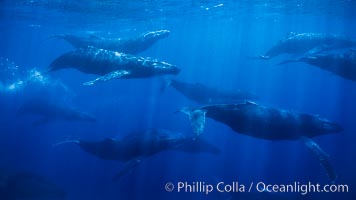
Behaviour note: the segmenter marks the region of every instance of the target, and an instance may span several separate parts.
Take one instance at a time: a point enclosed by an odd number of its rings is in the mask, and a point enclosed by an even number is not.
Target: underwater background
[[[173,130],[191,134],[192,129],[186,116],[175,112],[185,106],[198,106],[195,102],[188,99],[172,88],[167,88],[162,92],[162,76],[143,79],[120,79],[89,86],[81,83],[94,79],[95,75],[85,74],[75,70],[64,70],[47,74],[48,67],[55,58],[75,48],[64,41],[50,37],[57,34],[92,34],[111,37],[127,37],[139,35],[144,32],[164,29],[170,31],[170,35],[137,55],[155,58],[178,66],[181,70],[179,75],[167,77],[188,82],[200,82],[217,88],[248,91],[258,96],[257,103],[272,107],[319,115],[339,123],[345,129],[341,133],[324,135],[314,139],[330,157],[331,162],[338,176],[335,184],[348,184],[348,192],[300,194],[296,193],[272,194],[272,197],[257,198],[252,194],[235,199],[354,199],[356,182],[356,135],[356,83],[304,63],[295,63],[287,65],[277,65],[286,55],[266,61],[251,58],[262,54],[291,32],[303,33],[310,32],[340,35],[356,39],[356,2],[351,0],[287,0],[195,1],[191,0],[101,1],[90,0],[68,1],[20,1],[10,1],[2,0],[0,7],[0,168],[29,171],[43,175],[64,190],[68,200],[84,199],[234,199],[236,194],[214,192],[208,195],[201,192],[167,192],[164,185],[168,182],[177,183],[178,181],[214,183],[222,181],[229,183],[236,181],[242,184],[261,181],[273,184],[289,184],[295,182],[328,184],[329,180],[319,162],[300,141],[273,141],[259,139],[236,133],[224,124],[208,119],[202,136],[221,150],[219,155],[200,153],[193,154],[177,151],[163,151],[146,159],[119,181],[113,182],[112,177],[122,166],[123,162],[102,160],[81,150],[78,146],[70,144],[54,146],[56,143],[77,138],[94,141],[110,138],[121,138],[132,133],[156,128]],[[56,121],[35,126],[33,122],[37,116],[30,115],[18,116],[17,111],[24,102],[33,98],[58,99],[95,116],[97,122]]]

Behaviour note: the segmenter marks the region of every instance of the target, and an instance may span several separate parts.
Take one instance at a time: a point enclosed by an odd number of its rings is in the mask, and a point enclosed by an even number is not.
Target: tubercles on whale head
[[[169,36],[170,32],[169,30],[160,30],[158,31],[153,31],[145,33],[143,36],[145,39],[161,39]]]
[[[161,62],[153,61],[153,63],[148,64],[152,66],[158,71],[158,73],[162,72],[164,74],[170,74],[175,75],[179,74],[181,70],[176,66],[165,62]]]

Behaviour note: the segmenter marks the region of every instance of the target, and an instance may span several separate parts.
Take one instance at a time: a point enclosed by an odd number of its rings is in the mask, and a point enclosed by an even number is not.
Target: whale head
[[[335,133],[342,132],[344,130],[342,126],[334,122],[328,121],[329,120],[324,120],[322,123],[322,129],[327,133]]]
[[[152,70],[153,68],[155,74],[161,75],[170,74],[175,75],[179,74],[181,70],[177,66],[170,64],[166,62],[162,62],[155,60],[147,60],[145,63],[145,65],[152,67]]]
[[[342,132],[344,130],[342,126],[339,124],[335,122],[329,120],[325,118],[322,118],[318,116],[309,116],[311,117],[307,120],[310,120],[309,128],[305,130],[305,131],[309,138],[310,137],[320,136],[322,135],[336,133]]]

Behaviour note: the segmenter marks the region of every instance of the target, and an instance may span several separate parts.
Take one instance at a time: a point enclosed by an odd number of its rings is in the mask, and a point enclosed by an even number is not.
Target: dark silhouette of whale
[[[338,124],[315,115],[300,113],[296,113],[285,110],[277,109],[258,105],[252,102],[244,102],[246,103],[234,104],[221,104],[204,106],[196,109],[184,108],[180,111],[188,115],[191,121],[194,132],[198,135],[200,135],[204,128],[206,117],[208,117],[225,124],[231,128],[236,132],[258,138],[272,140],[293,140],[302,139],[307,146],[317,157],[328,173],[329,178],[333,181],[336,179],[336,175],[327,159],[328,157],[314,141],[309,138],[330,133],[337,133],[343,131],[343,128]]]
[[[283,54],[304,54],[310,52],[316,52],[334,49],[346,48],[349,47],[356,46],[356,42],[341,36],[331,35],[319,33],[290,33],[287,37],[282,40],[276,45],[267,51],[265,55],[260,56],[260,58],[265,59],[269,59],[277,56]]]
[[[85,48],[91,46],[103,49],[109,50],[116,51],[129,54],[136,54],[146,50],[154,44],[161,39],[168,37],[171,31],[165,30],[161,30],[157,31],[153,31],[147,32],[142,34],[137,37],[131,38],[108,38],[100,37],[92,35],[87,37],[72,35],[70,34],[56,35],[52,37],[63,39],[70,43],[72,45],[77,48]]]
[[[62,188],[61,188],[49,181],[44,177],[31,172],[21,172],[11,173],[6,170],[0,170],[0,199],[3,200],[28,199],[65,199],[66,195]]]
[[[38,115],[43,118],[35,122],[32,124],[36,126],[53,121],[59,120],[72,121],[82,121],[95,122],[96,118],[87,113],[78,110],[70,106],[70,105],[58,102],[51,102],[44,99],[37,98],[39,99],[32,99],[26,102],[19,108],[17,112],[17,116],[21,116],[27,114]]]
[[[219,150],[214,146],[203,139],[193,134],[189,135],[164,129],[154,129],[146,131],[127,135],[127,136],[119,140],[111,139],[107,139],[100,141],[93,141],[93,142],[81,140],[77,140],[67,141],[56,144],[56,146],[66,143],[75,143],[79,145],[81,149],[101,159],[108,160],[114,160],[126,162],[126,164],[115,177],[115,180],[130,171],[141,162],[141,160],[163,151],[170,150],[175,150],[192,153],[197,153],[204,152],[214,154],[218,154]]]
[[[294,60],[290,60],[284,61],[278,64],[284,64],[294,62],[303,62],[315,66],[349,80],[356,81],[356,50],[350,49],[344,49],[339,51],[331,51],[316,53],[304,56],[298,59]]]
[[[180,69],[175,66],[165,62],[158,61],[154,59],[136,56],[92,47],[88,47],[83,49],[82,48],[63,54],[52,62],[50,66],[50,71],[53,71],[66,68],[74,68],[84,73],[100,75],[100,77],[92,81],[84,83],[86,85],[91,85],[101,81],[106,81],[117,78],[146,78],[154,76],[171,74],[175,75],[179,73]]]
[[[243,91],[238,90],[236,91],[232,91],[222,90],[204,85],[200,83],[191,83],[183,82],[175,80],[166,80],[166,85],[170,85],[186,97],[200,104],[209,104],[232,103],[237,103],[246,100],[254,100],[258,98],[257,96],[251,93]]]

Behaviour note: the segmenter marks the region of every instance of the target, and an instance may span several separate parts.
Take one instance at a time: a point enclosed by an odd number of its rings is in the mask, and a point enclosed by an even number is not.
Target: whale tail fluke
[[[201,109],[192,109],[188,107],[185,107],[181,109],[176,112],[181,112],[187,115],[188,115],[190,122],[191,120],[191,125],[194,133],[198,136],[200,136],[203,131],[205,126],[206,116],[206,111]]]
[[[302,140],[307,147],[318,159],[323,168],[325,169],[330,180],[333,184],[336,181],[337,177],[337,175],[333,167],[330,162],[329,157],[329,155],[324,151],[321,148],[316,142],[309,138],[305,137],[303,137]]]

